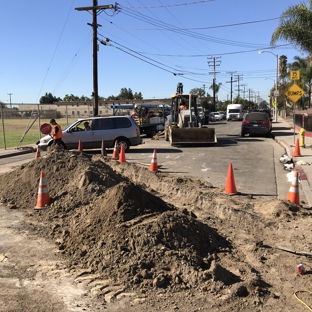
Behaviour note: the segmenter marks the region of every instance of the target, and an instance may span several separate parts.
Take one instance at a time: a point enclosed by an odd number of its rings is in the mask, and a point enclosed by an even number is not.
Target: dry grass
[[[40,124],[38,120],[34,121],[34,119],[22,118],[17,119],[4,119],[3,125],[1,122],[1,127],[0,131],[1,135],[0,140],[0,148],[5,148],[24,146],[36,144],[39,139],[45,135],[40,133],[40,127],[44,123],[49,123],[49,119],[40,119]],[[66,126],[67,122],[66,118],[61,118],[56,120],[62,128]],[[76,120],[76,118],[69,118],[68,121],[69,124]],[[4,136],[3,133],[3,127],[4,129]]]

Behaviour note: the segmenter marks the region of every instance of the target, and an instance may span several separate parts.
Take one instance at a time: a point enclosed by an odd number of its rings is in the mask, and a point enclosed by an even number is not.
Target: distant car
[[[217,121],[222,120],[222,115],[218,112],[212,112],[212,114],[214,114],[216,122],[217,120],[219,120]]]
[[[125,150],[129,150],[130,146],[135,146],[143,143],[140,133],[140,129],[133,118],[130,116],[112,116],[108,117],[91,117],[77,120],[63,129],[63,135],[62,140],[65,144],[67,149],[77,149],[80,140],[84,149],[88,149],[101,148],[103,140],[105,143],[105,147],[110,148],[114,147],[115,141],[118,141],[118,146],[124,145]],[[46,150],[53,142],[51,136],[48,135],[40,139],[36,144],[40,147],[41,150]],[[85,131],[83,125],[87,121],[91,127],[91,131]]]
[[[218,111],[219,115],[220,113],[221,119],[221,120],[225,120],[226,118],[226,112],[224,111]]]
[[[243,137],[247,134],[264,135],[267,137],[271,137],[272,125],[272,124],[269,117],[267,113],[263,112],[251,112],[247,114],[246,114],[242,122],[241,131],[241,136]]]
[[[214,113],[209,113],[209,121],[213,122],[217,120],[216,119]]]

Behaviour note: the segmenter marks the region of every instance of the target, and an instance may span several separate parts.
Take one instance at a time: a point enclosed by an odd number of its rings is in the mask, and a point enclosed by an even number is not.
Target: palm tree
[[[312,0],[309,0],[309,8],[306,4],[302,3],[297,5],[291,6],[282,13],[279,26],[275,30],[271,38],[271,45],[275,46],[278,40],[284,40],[294,45],[301,50],[310,54],[312,54]]]
[[[298,83],[304,90],[308,91],[309,97],[308,96],[309,104],[309,108],[311,105],[311,100],[310,102],[311,94],[312,74],[312,68],[310,62],[310,57],[304,58],[298,57],[300,56],[295,56],[294,59],[295,61],[289,65],[290,70],[299,70],[300,72],[300,79]]]

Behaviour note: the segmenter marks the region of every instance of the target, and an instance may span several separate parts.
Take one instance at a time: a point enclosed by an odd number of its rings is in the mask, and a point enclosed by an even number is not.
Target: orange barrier
[[[102,139],[101,152],[101,156],[107,156],[107,152],[104,141]]]
[[[81,140],[79,140],[78,143],[78,151],[83,152],[83,149]]]
[[[233,170],[232,163],[230,163],[228,168],[228,172],[227,177],[225,189],[225,194],[233,195],[237,193],[235,181],[234,176]]]
[[[113,152],[112,157],[112,159],[118,160],[119,158],[119,154],[118,143],[116,139]]]
[[[150,171],[153,172],[158,172],[157,158],[156,153],[156,149],[154,149],[151,162],[150,167]]]
[[[299,144],[299,140],[297,137],[295,144],[295,148],[293,154],[293,156],[297,156],[295,157],[301,156]]]
[[[37,210],[46,208],[50,203],[50,199],[49,192],[47,186],[45,175],[43,171],[41,171],[39,185],[38,192],[37,203],[34,209],[38,209]]]
[[[286,200],[288,200],[293,203],[297,205],[299,205],[299,181],[298,172],[296,171],[295,170],[293,179],[291,183],[291,184]]]
[[[36,155],[35,154],[35,159],[38,158],[40,158],[41,157],[40,148],[41,147],[37,146]]]
[[[119,160],[117,160],[121,163],[126,162],[125,151],[124,144],[121,144],[121,149],[119,155]]]

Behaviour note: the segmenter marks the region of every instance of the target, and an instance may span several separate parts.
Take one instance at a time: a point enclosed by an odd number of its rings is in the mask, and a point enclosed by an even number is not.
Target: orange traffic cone
[[[81,140],[79,140],[78,143],[78,151],[83,152],[83,149]]]
[[[112,159],[116,159],[115,160],[119,159],[119,155],[118,144],[117,139],[115,142],[114,151],[113,149]]]
[[[124,145],[125,144],[121,144],[121,149],[119,155],[119,160],[117,160],[121,163],[126,162],[125,152]]]
[[[293,156],[301,156],[299,144],[299,140],[298,138],[296,139],[295,148],[293,154]]]
[[[228,172],[227,177],[225,189],[225,194],[233,195],[237,193],[233,170],[232,163],[230,163],[228,168]]]
[[[107,151],[103,140],[102,139],[101,152],[101,156],[107,156]]]
[[[40,148],[41,147],[37,146],[37,151],[36,152],[35,159],[38,158],[42,157],[41,156],[40,152]]]
[[[37,203],[34,209],[43,209],[50,204],[50,199],[49,192],[47,186],[45,175],[43,171],[41,171],[39,184],[38,193]]]
[[[156,153],[156,149],[154,149],[151,162],[150,167],[150,171],[153,172],[158,172],[157,158]]]
[[[294,176],[288,193],[286,200],[288,200],[297,205],[299,205],[299,182],[298,171],[294,172]]]

